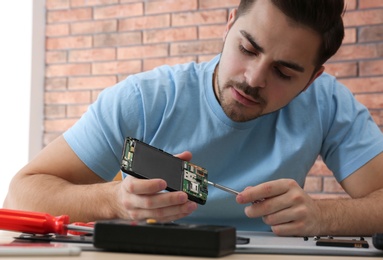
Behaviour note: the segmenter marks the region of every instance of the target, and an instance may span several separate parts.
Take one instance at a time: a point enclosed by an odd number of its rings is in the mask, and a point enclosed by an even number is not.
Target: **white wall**
[[[9,183],[13,175],[35,155],[41,149],[42,141],[43,97],[44,69],[44,50],[45,0],[27,1],[0,1],[0,32],[2,36],[0,42],[0,118],[1,122],[0,131],[0,208],[8,190]]]

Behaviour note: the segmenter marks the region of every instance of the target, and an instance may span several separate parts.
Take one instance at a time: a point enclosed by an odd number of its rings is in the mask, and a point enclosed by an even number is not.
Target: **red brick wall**
[[[95,99],[101,90],[116,83],[128,75],[147,70],[159,65],[208,60],[220,52],[222,45],[222,35],[229,11],[238,4],[240,0],[47,0],[46,51],[44,146],[72,125]],[[327,65],[327,71],[335,75],[350,88],[358,99],[369,108],[379,126],[383,126],[383,0],[346,0],[348,11],[345,16],[346,36],[343,46],[335,57],[331,59]],[[315,197],[344,196],[344,192],[319,158],[307,178],[305,189]]]

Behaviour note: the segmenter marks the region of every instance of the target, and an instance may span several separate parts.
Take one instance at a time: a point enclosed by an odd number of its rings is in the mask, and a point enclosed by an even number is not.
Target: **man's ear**
[[[305,91],[319,76],[324,72],[325,68],[324,66],[321,66],[313,75],[310,80],[302,91]]]
[[[229,16],[228,21],[226,25],[225,30],[223,37],[223,41],[225,41],[228,33],[234,23],[236,19],[237,13],[237,9],[233,9],[230,13]]]

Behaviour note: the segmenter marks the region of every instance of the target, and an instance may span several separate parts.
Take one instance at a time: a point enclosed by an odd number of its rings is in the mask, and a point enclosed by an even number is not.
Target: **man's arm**
[[[352,235],[370,235],[377,232],[383,232],[383,157],[383,153],[381,153],[367,163],[351,175],[341,182],[342,187],[353,199],[349,199],[330,201],[326,200],[317,202],[323,213],[323,222],[325,229],[328,233]],[[329,219],[329,221],[324,220]]]
[[[133,178],[127,178],[123,181],[106,182],[93,172],[79,159],[66,142],[64,138],[60,136],[43,149],[35,158],[17,173],[11,182],[9,191],[4,203],[4,207],[25,210],[44,212],[54,215],[68,214],[71,221],[92,221],[100,219],[122,218],[135,219],[156,218],[166,220],[173,220],[190,214],[196,207],[195,203],[187,202],[187,196],[184,192],[158,193],[167,186],[164,180],[140,180]]]
[[[10,184],[9,191],[4,203],[4,207],[35,211],[46,212],[56,215],[69,214],[68,209],[70,209],[71,220],[76,220],[81,219],[86,221],[103,217],[116,217],[108,203],[115,198],[118,184],[117,182],[106,183],[83,164],[70,148],[62,136],[61,136],[47,146],[28,164],[15,175]],[[87,212],[85,219],[84,216],[85,212]]]
[[[265,198],[264,202],[252,204],[245,209],[245,214],[250,218],[262,217],[264,222],[270,226],[275,234],[285,236],[304,236],[327,235],[371,235],[377,232],[383,232],[382,218],[383,214],[383,153],[381,153],[344,180],[340,183],[346,192],[353,198],[349,199],[336,199],[314,200],[293,180],[289,179],[282,179],[268,182],[252,187],[247,188],[237,196],[237,203],[245,204]]]

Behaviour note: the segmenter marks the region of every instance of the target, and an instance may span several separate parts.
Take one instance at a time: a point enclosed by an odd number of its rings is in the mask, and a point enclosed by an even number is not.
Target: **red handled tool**
[[[69,224],[69,215],[53,216],[46,213],[33,212],[16,210],[6,209],[0,209],[0,230],[14,231],[19,232],[37,234],[47,234],[52,233],[62,235],[66,235],[71,230],[80,232],[85,233],[93,233],[93,225],[90,223],[77,223]]]

